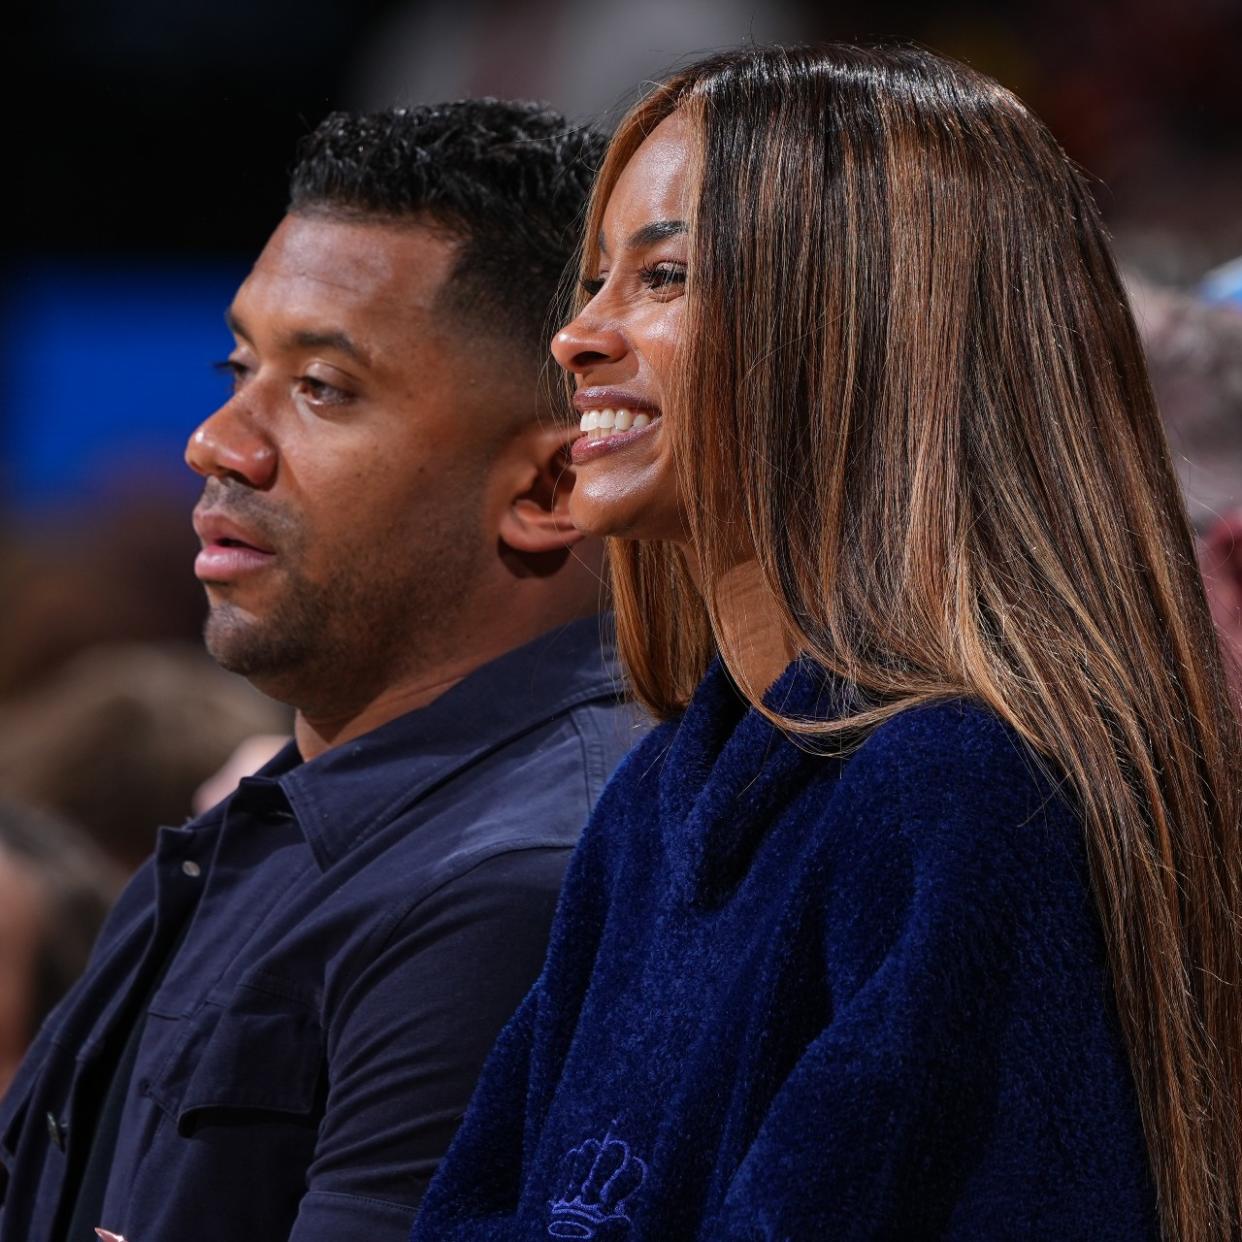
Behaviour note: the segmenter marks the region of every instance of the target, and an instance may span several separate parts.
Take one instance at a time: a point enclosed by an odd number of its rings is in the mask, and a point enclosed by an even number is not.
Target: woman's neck
[[[744,689],[751,695],[762,695],[784,671],[797,654],[782,622],[779,608],[763,578],[758,562],[751,559],[736,563],[717,579],[715,590],[719,631],[717,636],[728,666]],[[699,588],[703,589],[698,560],[693,550],[686,548],[684,552],[689,570]]]

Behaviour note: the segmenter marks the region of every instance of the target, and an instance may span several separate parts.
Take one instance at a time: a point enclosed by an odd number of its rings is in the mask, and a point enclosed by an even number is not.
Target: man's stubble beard
[[[326,634],[319,621],[327,612],[324,589],[298,578],[292,584],[280,606],[263,618],[254,617],[239,606],[225,600],[210,604],[204,627],[204,640],[209,654],[225,669],[259,683],[282,679],[316,662],[316,646],[322,646]]]
[[[477,558],[466,555],[458,528],[455,548],[419,548],[418,564],[371,556],[351,559],[350,570],[324,585],[282,566],[285,579],[278,603],[259,618],[224,600],[211,606],[203,631],[207,650],[222,667],[246,677],[263,692],[298,709],[331,708],[353,699],[364,701],[393,682],[443,658],[444,638],[452,630],[477,570]],[[401,547],[409,543],[383,541],[380,546]]]

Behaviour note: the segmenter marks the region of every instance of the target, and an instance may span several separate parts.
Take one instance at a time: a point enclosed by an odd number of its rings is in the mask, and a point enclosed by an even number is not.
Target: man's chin
[[[305,661],[307,654],[306,643],[285,628],[262,622],[232,605],[213,606],[204,627],[204,642],[210,655],[222,668],[257,682],[285,676]]]

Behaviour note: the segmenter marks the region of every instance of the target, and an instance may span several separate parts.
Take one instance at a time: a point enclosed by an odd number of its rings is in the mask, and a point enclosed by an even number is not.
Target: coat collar
[[[710,905],[720,900],[742,877],[757,845],[798,783],[796,773],[806,765],[835,764],[839,761],[815,753],[808,739],[793,739],[747,703],[718,657],[709,669],[677,727],[661,773],[660,808],[665,831],[678,840],[672,855],[682,861],[677,881],[692,904]],[[789,665],[763,697],[767,708],[796,717],[833,720],[846,710],[850,687],[807,659],[799,658]]]

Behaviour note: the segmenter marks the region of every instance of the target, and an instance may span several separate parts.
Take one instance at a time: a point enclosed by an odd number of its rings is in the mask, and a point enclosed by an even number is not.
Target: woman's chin
[[[579,471],[569,502],[569,517],[575,527],[587,535],[635,540],[680,540],[682,536],[678,507],[675,502],[664,496],[645,495],[646,488],[632,491],[602,478],[595,480],[590,478],[591,470]]]
[[[605,501],[599,502],[591,498],[580,496],[582,485],[580,481],[576,486],[569,508],[569,516],[574,526],[588,536],[603,537],[642,538],[642,533],[634,534],[635,520],[641,532],[641,515],[625,511],[627,507]]]

